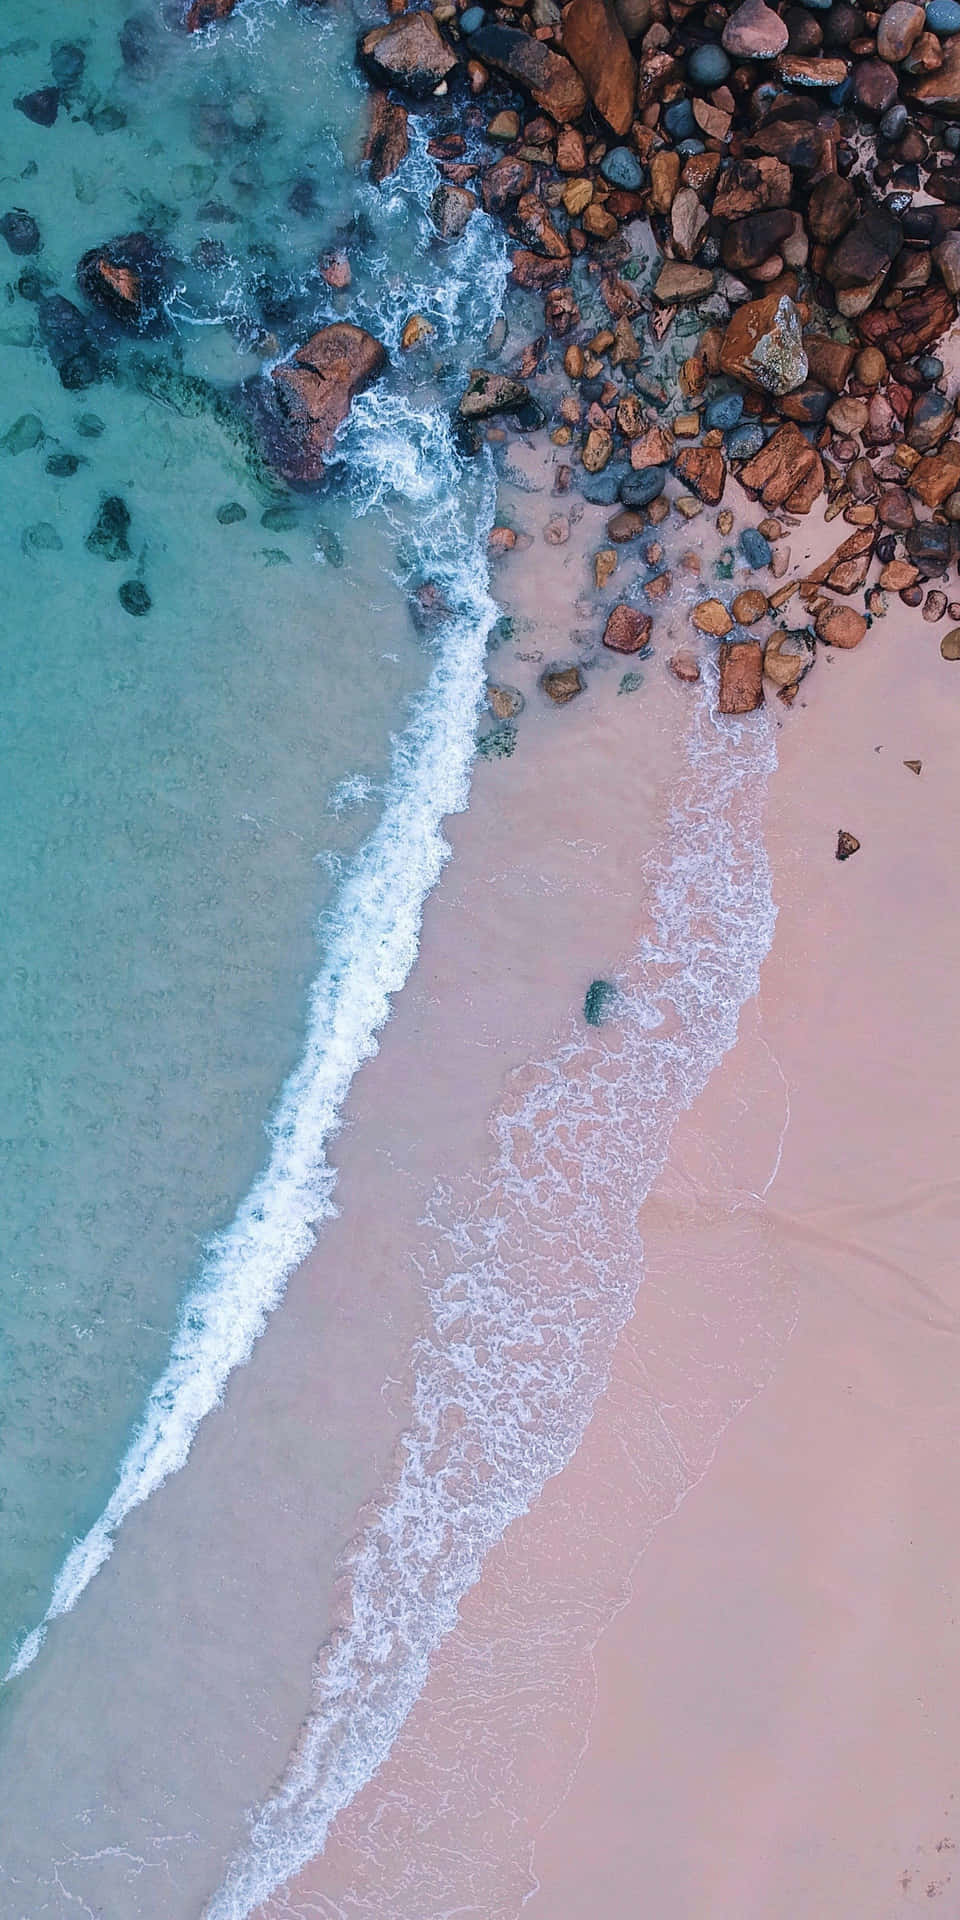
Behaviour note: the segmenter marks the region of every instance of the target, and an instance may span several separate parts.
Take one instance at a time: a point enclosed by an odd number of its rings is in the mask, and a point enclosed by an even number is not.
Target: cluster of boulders
[[[729,5],[678,0],[537,0],[488,7],[437,0],[429,11],[404,11],[391,0],[391,19],[360,37],[359,60],[376,84],[368,155],[375,178],[383,178],[405,155],[411,102],[466,95],[458,123],[445,119],[430,144],[441,176],[432,211],[439,236],[455,239],[481,206],[508,227],[513,282],[543,294],[544,332],[515,370],[521,378],[478,372],[460,408],[465,419],[552,410],[554,443],[569,447],[568,482],[618,509],[608,531],[613,542],[638,537],[673,505],[690,515],[724,501],[730,477],[766,511],[771,545],[753,564],[777,555],[776,540],[817,502],[852,529],[811,577],[778,587],[764,609],[775,614],[799,593],[809,627],[777,631],[763,649],[723,606],[719,632],[733,707],[761,697],[762,672],[787,700],[811,662],[814,642],[852,647],[894,594],[933,620],[960,614],[941,582],[955,566],[960,522],[960,443],[936,345],[956,321],[960,267],[960,0],[899,1],[873,12],[844,0]],[[679,394],[658,390],[642,369],[683,308],[698,310],[707,325],[679,372]],[[567,389],[531,392],[525,381],[544,372],[551,339],[560,342]],[[637,221],[654,233],[660,254],[648,286],[638,273]],[[583,323],[584,290],[599,290],[609,325]],[[864,611],[836,602],[865,590]]]

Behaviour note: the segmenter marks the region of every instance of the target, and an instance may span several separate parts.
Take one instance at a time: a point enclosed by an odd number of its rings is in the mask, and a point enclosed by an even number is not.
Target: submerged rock
[[[18,417],[6,431],[0,441],[0,450],[9,455],[15,456],[35,448],[43,439],[43,426],[40,417],[32,413],[27,413]]]
[[[600,1026],[613,1012],[619,997],[618,991],[614,983],[607,980],[598,978],[591,982],[584,999],[584,1017],[587,1023],[593,1026]]]
[[[335,323],[319,330],[294,355],[292,360],[273,369],[272,377],[279,401],[294,438],[285,463],[281,454],[281,469],[291,478],[307,481],[319,479],[324,473],[325,457],[332,449],[337,431],[347,417],[353,398],[379,376],[388,361],[383,345],[363,329],[348,323]]]
[[[128,535],[131,522],[129,511],[121,496],[103,496],[93,528],[86,537],[85,544],[88,551],[111,562],[131,556]]]
[[[104,371],[102,356],[87,319],[71,302],[59,295],[48,295],[38,301],[38,319],[43,343],[58,372],[62,385],[69,390],[80,390],[101,378]]]
[[[60,92],[57,86],[48,86],[17,97],[14,103],[15,107],[34,124],[49,128],[56,122],[60,104]]]
[[[149,611],[152,605],[151,597],[145,585],[139,580],[133,579],[122,583],[118,590],[118,598],[125,611],[133,617],[142,617]]]
[[[200,31],[229,17],[237,4],[237,0],[192,0],[184,18],[184,24],[188,32]]]
[[[164,256],[154,241],[144,232],[133,232],[89,251],[81,257],[77,267],[77,284],[91,302],[103,308],[124,326],[139,332],[156,323],[161,314],[164,272]]]
[[[0,219],[0,233],[12,253],[18,256],[29,256],[38,252],[41,244],[39,228],[33,216],[23,209],[10,209]]]
[[[763,651],[758,641],[732,643],[724,641],[719,648],[718,661],[720,677],[718,703],[720,713],[733,716],[752,712],[763,704]]]

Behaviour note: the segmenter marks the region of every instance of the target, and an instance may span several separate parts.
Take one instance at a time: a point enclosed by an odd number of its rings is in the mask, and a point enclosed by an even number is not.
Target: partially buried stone
[[[960,660],[960,627],[956,627],[943,637],[940,644],[941,655],[945,661],[955,662]]]
[[[36,220],[24,209],[10,209],[0,219],[0,234],[6,242],[11,252],[18,256],[27,256],[35,254],[40,248],[40,233]]]
[[[152,604],[151,597],[146,587],[141,581],[134,579],[122,583],[118,590],[118,598],[125,611],[132,616],[141,617],[149,611]]]
[[[41,521],[25,528],[21,537],[21,550],[27,554],[36,554],[60,551],[63,544],[59,534],[51,523]]]
[[[93,528],[86,537],[85,544],[88,551],[112,562],[131,555],[128,537],[130,525],[130,514],[121,496],[103,496]]]
[[[860,841],[853,834],[846,830],[839,830],[837,839],[836,856],[837,860],[844,861],[860,850]]]
[[[68,451],[63,450],[50,455],[45,463],[45,471],[53,477],[58,478],[72,477],[78,470],[81,463],[79,456]]]
[[[43,438],[43,427],[41,419],[33,413],[27,413],[18,417],[7,430],[0,441],[0,450],[9,455],[15,456],[35,448]]]
[[[583,691],[584,683],[579,668],[575,665],[563,667],[550,667],[541,675],[540,684],[544,691],[555,704],[566,704]]]
[[[619,997],[616,986],[610,981],[603,979],[595,979],[590,985],[585,996],[584,1005],[584,1018],[591,1026],[600,1026],[611,1014]]]
[[[222,525],[229,525],[237,523],[247,518],[246,510],[239,502],[229,501],[219,507],[216,515],[218,522]]]

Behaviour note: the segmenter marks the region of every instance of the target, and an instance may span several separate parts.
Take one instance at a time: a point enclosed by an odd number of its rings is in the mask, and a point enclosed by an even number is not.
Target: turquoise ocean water
[[[154,1383],[153,1427],[119,1504],[123,1511],[176,1462],[324,1208],[321,1141],[354,1066],[412,958],[418,903],[439,859],[434,800],[421,816],[412,777],[424,752],[456,801],[491,610],[474,553],[490,504],[483,471],[462,480],[443,405],[423,368],[395,371],[358,412],[337,487],[293,495],[263,467],[236,393],[325,319],[346,316],[370,323],[391,348],[411,307],[432,313],[453,372],[498,309],[500,246],[482,221],[471,241],[435,260],[424,209],[435,170],[415,151],[395,189],[378,195],[358,175],[366,100],[353,72],[353,16],[254,0],[221,32],[187,37],[172,10],[13,1],[4,8],[0,82],[4,135],[3,210],[30,214],[40,245],[20,255],[1,239],[0,367],[4,692],[0,705],[3,1264],[0,1270],[0,1656],[6,1665],[44,1614],[65,1555],[102,1514]],[[135,229],[150,232],[171,257],[162,327],[139,340],[96,318],[75,285],[76,262],[88,248]],[[464,628],[423,635],[409,613],[409,587],[438,577]],[[96,364],[64,367],[55,301],[67,299],[94,329]],[[378,897],[396,950],[380,979],[361,965],[360,920]],[[123,553],[112,559],[89,540],[106,498],[124,503]],[[37,125],[13,103],[66,75],[53,125]],[[354,285],[334,297],[317,272],[326,248],[348,249]],[[282,1173],[264,1128],[299,1061],[280,1119],[290,1149]],[[267,1185],[232,1242],[209,1254],[266,1168]],[[407,856],[399,858],[395,808],[408,775]],[[147,590],[148,612],[127,611],[130,582]],[[104,1548],[74,1564],[82,1584]],[[199,1282],[207,1300],[181,1313]],[[308,995],[320,967],[322,1004]]]

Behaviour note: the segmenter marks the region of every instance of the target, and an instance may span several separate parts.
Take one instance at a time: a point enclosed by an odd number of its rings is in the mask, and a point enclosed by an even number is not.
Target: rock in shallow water
[[[12,209],[5,213],[0,220],[0,234],[6,242],[11,252],[18,256],[29,256],[38,252],[41,244],[39,228],[33,216],[23,209]]]
[[[130,525],[130,514],[121,496],[103,496],[94,525],[84,543],[89,552],[112,562],[130,556],[128,536]]]
[[[317,331],[294,355],[292,360],[272,369],[274,387],[293,436],[293,447],[279,455],[279,468],[291,478],[307,481],[319,479],[324,471],[324,458],[332,449],[337,431],[346,418],[354,397],[377,379],[387,363],[387,355],[381,343],[363,329],[348,323],[335,323]]]

